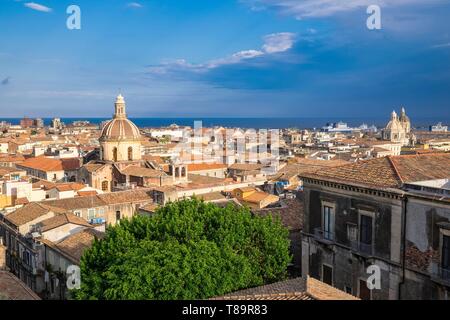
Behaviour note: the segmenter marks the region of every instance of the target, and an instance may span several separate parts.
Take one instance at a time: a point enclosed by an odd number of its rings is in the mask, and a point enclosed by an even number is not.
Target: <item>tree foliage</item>
[[[225,294],[237,290],[273,282],[285,278],[287,266],[290,261],[288,231],[281,224],[280,220],[269,216],[265,217],[253,216],[248,209],[231,205],[223,207],[193,199],[170,203],[159,209],[154,216],[136,216],[129,220],[124,220],[118,225],[107,229],[104,239],[95,241],[90,249],[86,250],[81,259],[81,288],[73,292],[76,299],[201,299]]]

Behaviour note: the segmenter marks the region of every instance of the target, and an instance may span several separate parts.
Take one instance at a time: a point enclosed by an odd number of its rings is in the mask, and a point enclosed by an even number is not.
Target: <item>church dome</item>
[[[402,126],[399,120],[398,119],[397,115],[395,111],[393,111],[391,116],[391,120],[388,123],[386,127],[386,130],[397,131],[402,130]]]
[[[399,120],[401,121],[399,122],[406,123],[410,123],[410,119],[409,118],[406,114],[406,112],[404,108],[401,109],[401,114]]]
[[[101,133],[100,141],[111,141],[134,140],[140,140],[141,136],[139,128],[131,121],[127,117],[125,111],[125,102],[123,96],[119,95],[116,100],[115,105],[115,113],[113,119],[107,122],[104,126]]]

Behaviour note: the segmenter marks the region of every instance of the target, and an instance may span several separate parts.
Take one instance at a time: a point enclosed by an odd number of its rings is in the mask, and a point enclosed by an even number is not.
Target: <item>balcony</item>
[[[326,243],[333,243],[335,240],[335,234],[332,232],[325,230],[324,230],[321,228],[315,228],[314,231],[314,238],[318,241],[320,241]]]
[[[449,281],[450,281],[450,268],[445,268],[439,267],[438,270],[439,276],[443,279]]]
[[[448,268],[444,268],[437,266],[436,265],[433,269],[433,273],[432,280],[443,284],[447,286],[449,286],[450,284],[450,269]]]
[[[138,187],[137,183],[122,183],[115,185],[113,188],[114,191],[124,191],[136,189]]]
[[[351,241],[351,246],[352,250],[353,250],[364,255],[371,256],[374,254],[373,249],[373,244],[369,244],[358,241]]]

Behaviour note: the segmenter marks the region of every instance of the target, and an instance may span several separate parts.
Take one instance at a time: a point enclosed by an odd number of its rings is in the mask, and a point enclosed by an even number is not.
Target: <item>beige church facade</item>
[[[113,118],[103,126],[99,140],[100,144],[99,159],[89,162],[82,166],[78,173],[78,181],[89,185],[94,188],[107,192],[117,191],[137,187],[164,186],[187,182],[188,181],[187,166],[179,163],[174,163],[170,164],[168,173],[146,161],[142,160],[142,144],[143,138],[138,127],[131,121],[127,118],[125,98],[120,94],[116,99],[115,104],[115,112]]]
[[[382,133],[384,141],[386,140],[397,143],[401,143],[404,147],[405,146],[410,144],[411,136],[411,125],[409,117],[407,116],[404,108],[402,108],[400,118],[395,111],[392,112],[390,121],[388,123]]]
[[[100,158],[105,161],[117,162],[124,161],[132,161],[141,160],[141,144],[142,138],[139,130],[137,126],[127,118],[125,101],[121,94],[116,98],[115,107],[115,113],[113,118],[104,125],[99,141],[101,146],[100,153]]]

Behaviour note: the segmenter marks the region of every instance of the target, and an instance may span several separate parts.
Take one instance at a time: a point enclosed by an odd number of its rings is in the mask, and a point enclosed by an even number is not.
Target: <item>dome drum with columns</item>
[[[115,162],[126,161],[135,161],[141,159],[141,144],[142,138],[138,127],[126,117],[126,106],[125,101],[122,95],[119,95],[116,100],[115,105],[115,113],[112,119],[105,124],[102,130],[100,140],[101,149],[100,156],[102,160]]]

